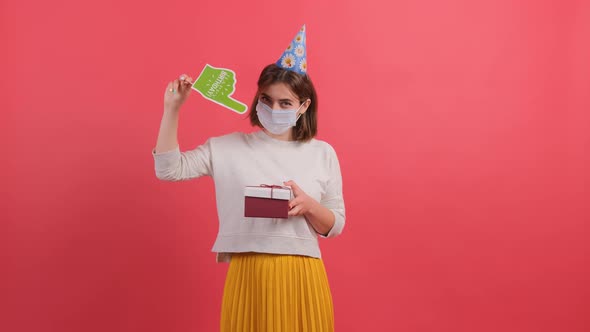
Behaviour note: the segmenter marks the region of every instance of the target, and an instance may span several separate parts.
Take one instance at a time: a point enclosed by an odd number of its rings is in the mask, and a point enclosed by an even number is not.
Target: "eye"
[[[288,107],[292,106],[292,103],[287,101],[283,101],[285,102],[281,102],[281,106],[285,108]]]
[[[261,96],[259,99],[264,102],[268,102],[269,101],[267,97],[265,96]]]

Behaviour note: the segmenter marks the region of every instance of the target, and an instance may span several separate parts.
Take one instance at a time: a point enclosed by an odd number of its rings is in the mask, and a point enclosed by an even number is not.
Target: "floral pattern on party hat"
[[[279,59],[276,63],[279,67],[289,70],[291,70],[303,75],[307,74],[307,68],[306,35],[306,28],[304,24],[287,48]]]

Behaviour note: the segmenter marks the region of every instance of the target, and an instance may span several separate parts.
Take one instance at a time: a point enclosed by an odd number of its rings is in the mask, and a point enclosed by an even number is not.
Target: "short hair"
[[[305,142],[310,140],[317,135],[317,94],[312,82],[307,74],[303,75],[292,71],[281,68],[273,63],[265,67],[262,71],[258,80],[258,89],[252,103],[251,110],[249,115],[250,121],[253,126],[263,127],[258,118],[256,108],[261,92],[269,86],[273,84],[280,83],[286,84],[299,99],[300,104],[310,98],[311,102],[306,111],[299,119],[293,129],[293,138],[297,141]]]

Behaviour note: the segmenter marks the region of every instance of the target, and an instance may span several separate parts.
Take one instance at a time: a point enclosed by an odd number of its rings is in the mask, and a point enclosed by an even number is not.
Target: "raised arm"
[[[159,131],[156,144],[154,151],[156,153],[171,151],[179,146],[177,137],[180,108],[191,92],[192,78],[186,75],[182,75],[181,77],[168,84],[164,96],[164,109]]]
[[[158,179],[169,181],[175,181],[186,180],[202,176],[211,174],[211,159],[210,146],[209,142],[189,151],[180,152],[177,136],[180,108],[190,93],[193,79],[186,75],[182,75],[179,79],[169,83],[166,89],[164,97],[164,109],[157,140],[156,146],[152,151],[155,164],[155,172]]]

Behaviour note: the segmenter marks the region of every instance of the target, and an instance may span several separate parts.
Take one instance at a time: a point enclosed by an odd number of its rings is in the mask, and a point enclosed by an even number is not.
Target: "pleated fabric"
[[[238,253],[232,255],[225,282],[221,314],[220,331],[225,332],[246,332],[250,331],[263,332],[297,332],[301,331],[312,332],[334,331],[334,324],[333,303],[325,268],[322,260],[317,258],[295,255],[281,255],[258,253]]]

